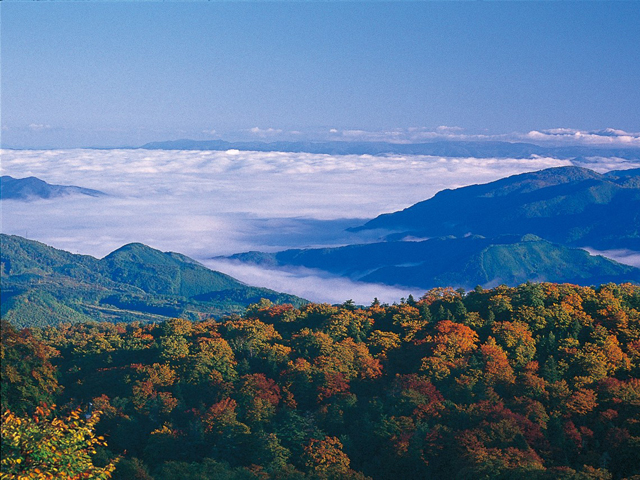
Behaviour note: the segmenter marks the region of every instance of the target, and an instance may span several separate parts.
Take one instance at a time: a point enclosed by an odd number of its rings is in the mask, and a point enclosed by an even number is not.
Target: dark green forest
[[[640,287],[629,284],[606,284],[596,288],[562,284],[530,284],[467,291],[442,288],[430,290],[421,299],[408,298],[392,306],[375,301],[364,309],[349,301],[337,306],[325,304],[276,305],[265,299],[248,307],[244,313],[200,321],[175,318],[158,323],[64,323],[59,326],[18,330],[4,321],[2,325],[3,478],[26,478],[47,458],[69,457],[64,476],[54,472],[32,478],[189,479],[385,479],[412,478],[459,479],[638,479],[640,475]]]
[[[249,286],[223,273],[211,270],[189,257],[173,252],[163,252],[139,243],[125,245],[101,259],[85,255],[74,254],[25,238],[0,234],[0,250],[1,314],[3,319],[19,328],[52,326],[61,323],[77,323],[95,321],[122,322],[158,322],[176,317],[198,320],[234,313],[242,314],[249,305],[265,298],[276,303],[289,303],[299,306],[307,301],[298,297],[263,288]]]

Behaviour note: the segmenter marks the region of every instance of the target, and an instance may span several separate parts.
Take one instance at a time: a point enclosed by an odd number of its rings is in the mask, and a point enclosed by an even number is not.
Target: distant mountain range
[[[620,264],[601,256],[593,256],[581,249],[570,248],[544,240],[534,235],[487,238],[479,236],[440,238],[421,241],[391,241],[331,248],[286,250],[276,253],[248,252],[227,257],[234,260],[269,267],[303,267],[321,270],[360,281],[425,289],[449,286],[472,288],[478,285],[493,287],[500,284],[516,285],[530,281],[561,282],[582,285],[593,285],[611,282],[640,282],[640,269]]]
[[[578,247],[591,247],[602,250],[627,248],[640,251],[640,169],[617,171],[602,174],[580,167],[560,167],[517,175],[486,184],[441,191],[433,197],[399,212],[381,215],[355,230],[380,229],[396,232],[390,239],[407,236],[428,237],[475,234],[490,237],[508,234],[522,235],[532,233],[551,241]]]
[[[18,327],[51,325],[60,323],[96,320],[119,321],[159,321],[173,317],[196,319],[244,312],[247,306],[265,298],[277,303],[291,303],[298,305],[305,303],[304,299],[266,289],[249,286],[225,274],[211,270],[186,256],[175,253],[164,253],[142,244],[129,244],[100,259],[89,256],[72,254],[25,238],[0,234],[2,317]]]
[[[76,186],[56,185],[50,184],[36,177],[16,178],[6,175],[0,178],[0,199],[5,200],[31,200],[43,198],[51,198],[78,194],[96,197],[107,195],[97,190],[89,189]]]
[[[432,198],[396,213],[382,215],[353,230],[381,229],[384,242],[329,248],[288,250],[277,253],[248,252],[227,258],[272,267],[300,266],[317,269],[363,281],[428,289],[439,286],[494,286],[501,283],[514,285],[528,281],[566,282],[587,285],[609,282],[640,282],[640,269],[624,265],[573,247],[588,246],[601,249],[620,248],[640,250],[640,170],[617,171],[602,175],[587,169],[575,167],[560,167],[509,177],[492,183],[442,191]]]
[[[223,151],[233,149],[248,151],[273,152],[302,152],[319,154],[342,155],[354,154],[361,155],[401,154],[406,155],[427,155],[449,157],[506,158],[529,158],[533,155],[546,156],[562,159],[572,159],[578,157],[598,156],[605,157],[616,157],[629,160],[640,160],[640,148],[635,147],[623,148],[613,148],[589,146],[557,147],[545,147],[533,144],[490,141],[444,141],[406,144],[383,142],[354,142],[342,141],[320,142],[229,142],[221,140],[201,141],[184,139],[172,141],[152,142],[139,148],[150,149],[177,150],[204,150]]]

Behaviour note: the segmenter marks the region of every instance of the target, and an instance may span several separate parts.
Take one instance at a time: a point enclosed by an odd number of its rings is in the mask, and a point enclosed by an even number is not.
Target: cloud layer
[[[546,142],[544,143],[599,146],[622,147],[640,147],[640,133],[632,133],[617,129],[609,128],[598,130],[588,131],[565,128],[558,128],[539,131],[530,131],[523,138],[536,143]]]
[[[344,130],[333,129],[329,130],[329,138],[337,140],[382,141],[404,143],[412,143],[442,141],[499,141],[531,143],[550,146],[584,146],[607,147],[640,147],[640,133],[627,132],[622,130],[610,128],[599,130],[582,130],[567,128],[560,128],[537,131],[533,130],[526,133],[516,132],[496,134],[467,132],[463,128],[454,126],[441,126],[434,128],[417,127],[402,129],[395,129],[384,131]]]
[[[341,244],[358,240],[343,230],[384,212],[396,211],[428,198],[442,189],[492,181],[509,175],[569,164],[568,161],[549,158],[509,159],[444,158],[425,156],[335,156],[304,153],[118,150],[2,150],[1,174],[20,178],[32,175],[54,184],[73,185],[100,190],[110,195],[103,198],[78,196],[32,202],[2,201],[2,232],[26,236],[66,250],[100,257],[129,242],[142,242],[165,251],[177,251],[199,259],[251,250],[272,251],[285,248]],[[601,171],[639,166],[616,159],[593,159],[589,167]],[[346,285],[324,282],[325,300],[336,298],[328,292],[345,292]],[[252,272],[240,280],[252,283],[257,274]],[[269,283],[269,276],[264,276],[263,286],[276,288],[277,283]],[[304,285],[297,273],[293,284]],[[324,300],[319,293],[314,299]]]
[[[202,261],[206,266],[212,269],[224,272],[249,284],[267,286],[275,290],[291,293],[315,302],[342,303],[350,298],[358,304],[369,305],[375,297],[382,302],[390,303],[397,302],[411,294],[417,299],[425,292],[402,287],[399,288],[376,284],[357,282],[346,278],[334,276],[321,271],[304,268],[271,269],[225,260],[212,259]]]

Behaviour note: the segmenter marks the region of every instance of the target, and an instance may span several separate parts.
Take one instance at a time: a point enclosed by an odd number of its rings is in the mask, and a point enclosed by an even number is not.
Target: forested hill
[[[142,244],[129,244],[100,259],[58,250],[38,242],[2,234],[0,238],[1,246],[2,318],[19,327],[52,325],[62,322],[80,322],[92,320],[123,321],[159,321],[178,316],[195,319],[241,312],[250,304],[266,298],[278,303],[286,302],[301,305],[306,300],[271,290],[249,286],[225,274],[210,270],[192,259],[176,253],[165,253]]]
[[[399,232],[401,236],[411,235],[419,237],[461,236],[471,234],[493,237],[506,234],[534,234],[547,240],[571,246],[590,247],[603,250],[625,248],[640,251],[640,169],[617,171],[602,174],[580,167],[559,167],[512,176],[491,183],[441,191],[432,198],[395,213],[383,214],[355,230],[382,229]]]
[[[604,257],[591,255],[585,250],[570,248],[544,240],[534,235],[504,235],[493,238],[487,238],[480,236],[448,237],[417,241],[390,241],[330,248],[295,249],[274,253],[250,252],[233,255],[230,259],[264,266],[268,268],[298,266],[323,270],[336,275],[346,276],[359,281],[426,289],[449,286],[472,288],[477,285],[492,286],[503,284],[514,286],[527,281],[569,282],[581,285],[592,285],[610,282],[640,282],[640,269],[618,263]]]
[[[3,472],[24,476],[54,462],[76,474],[109,470],[116,461],[113,480],[280,479],[454,479],[611,480],[639,478],[640,467],[640,286],[609,284],[594,288],[562,284],[526,284],[513,288],[476,289],[469,292],[436,289],[392,306],[374,302],[369,308],[356,308],[351,301],[339,306],[308,304],[299,308],[262,301],[240,315],[200,323],[175,318],[159,324],[80,324],[16,332],[9,324],[2,327],[2,384]],[[36,407],[42,402],[60,405],[56,411]]]

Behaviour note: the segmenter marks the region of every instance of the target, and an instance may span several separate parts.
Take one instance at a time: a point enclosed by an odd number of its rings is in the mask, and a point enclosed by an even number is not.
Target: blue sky
[[[322,138],[330,129],[386,132],[413,127],[435,132],[439,126],[457,127],[470,134],[500,134],[559,128],[584,130],[619,129],[628,132],[640,132],[640,2],[424,2],[368,3],[318,2],[291,3],[211,2],[22,2],[6,0],[0,4],[2,20],[2,145],[9,147],[60,147],[137,145],[150,141],[182,138],[229,139]]]

